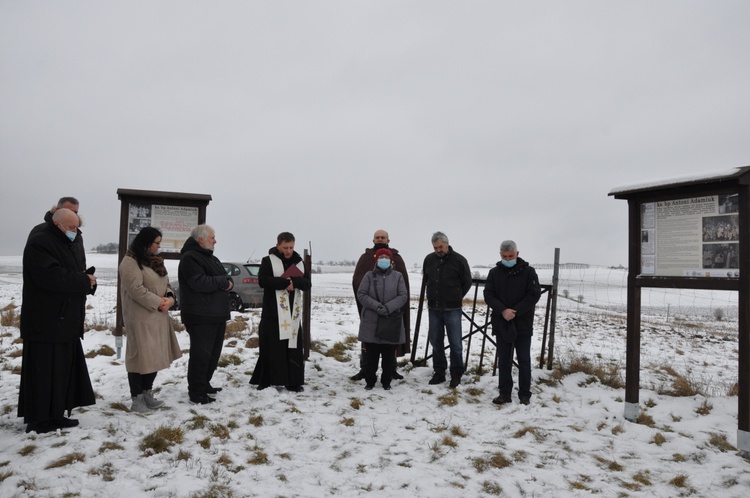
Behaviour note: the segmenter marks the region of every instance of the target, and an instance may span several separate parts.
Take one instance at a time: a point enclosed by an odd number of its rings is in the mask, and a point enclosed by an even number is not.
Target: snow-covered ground
[[[407,496],[432,498],[463,496],[553,497],[568,496],[747,497],[750,493],[750,463],[736,452],[737,398],[727,394],[738,378],[736,322],[709,318],[716,308],[736,308],[736,299],[725,294],[645,292],[644,303],[654,312],[643,320],[641,409],[654,423],[630,423],[623,419],[624,389],[606,387],[585,372],[561,375],[558,369],[533,369],[532,404],[497,407],[490,402],[498,391],[491,370],[492,347],[487,346],[483,375],[476,375],[481,347],[480,336],[473,338],[467,374],[459,389],[427,385],[432,369],[401,364],[405,380],[394,382],[392,391],[364,391],[364,383],[349,380],[358,365],[357,316],[348,273],[323,273],[313,279],[312,339],[317,344],[307,365],[305,391],[297,394],[271,388],[259,392],[248,384],[259,351],[247,343],[257,333],[258,309],[234,315],[236,320],[247,319],[246,330],[228,335],[224,349],[225,365],[218,369],[213,383],[224,387],[215,404],[200,406],[188,403],[186,387],[187,354],[156,377],[157,394],[168,406],[146,416],[127,412],[130,403],[124,363],[114,356],[96,355],[87,360],[98,404],[73,411],[81,426],[51,434],[26,434],[16,411],[21,347],[16,326],[0,326],[0,497],[80,496],[85,497],[240,497]],[[561,295],[568,288],[569,299],[559,298],[555,357],[564,367],[579,360],[624,374],[625,320],[621,310],[625,302],[625,272],[599,268],[561,274]],[[89,300],[88,323],[113,328],[116,290],[116,256],[90,254],[89,263],[97,266],[98,293]],[[20,257],[0,257],[0,309],[20,308],[21,288]],[[87,332],[83,348],[90,353],[116,344],[110,330]],[[669,397],[676,375],[706,395]],[[143,443],[163,431],[178,441],[156,454]],[[533,353],[540,353],[544,307],[539,305]],[[322,354],[342,343],[350,359],[343,361]],[[415,322],[420,275],[411,275]],[[189,339],[185,331],[177,333],[181,345],[187,353]],[[418,352],[424,352],[426,324],[423,320]],[[551,283],[551,271],[540,270],[541,283]],[[484,310],[480,307],[475,321],[484,323]],[[169,262],[170,275],[176,275],[176,262]]]

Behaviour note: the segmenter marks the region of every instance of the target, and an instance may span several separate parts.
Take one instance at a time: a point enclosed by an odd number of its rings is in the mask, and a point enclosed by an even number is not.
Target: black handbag
[[[386,316],[380,316],[379,314],[375,333],[375,337],[387,343],[398,344],[400,340],[401,327],[403,322],[402,312],[400,310]]]
[[[403,319],[402,310],[398,310],[386,316],[378,315],[378,318],[375,333],[376,338],[386,343],[396,344],[400,343],[400,336]],[[386,304],[380,300],[377,291],[377,285],[375,285],[374,291],[375,289],[376,299],[384,305]]]

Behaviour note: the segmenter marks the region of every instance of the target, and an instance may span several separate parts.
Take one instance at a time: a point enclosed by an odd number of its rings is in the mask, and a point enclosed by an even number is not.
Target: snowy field
[[[312,336],[315,346],[306,367],[306,391],[297,394],[271,388],[259,392],[248,384],[258,353],[251,340],[257,336],[258,310],[234,314],[236,332],[227,333],[223,361],[212,383],[225,387],[213,405],[199,406],[188,403],[186,377],[188,354],[157,375],[155,388],[168,407],[146,415],[128,413],[130,402],[124,361],[99,353],[116,345],[112,333],[116,295],[116,256],[90,254],[87,261],[97,267],[99,290],[89,301],[87,320],[92,327],[83,342],[98,404],[73,411],[81,426],[44,435],[26,434],[16,411],[22,347],[17,326],[0,326],[0,497],[354,497],[465,497],[656,496],[745,497],[750,495],[750,463],[736,452],[737,397],[727,395],[737,380],[736,298],[733,293],[644,291],[640,401],[644,423],[630,423],[623,419],[624,388],[607,387],[589,373],[566,373],[534,367],[531,405],[492,405],[498,389],[490,368],[494,351],[487,342],[483,372],[478,372],[481,336],[474,337],[463,385],[454,390],[445,385],[429,386],[431,369],[400,362],[404,380],[394,382],[392,391],[364,391],[364,383],[348,380],[358,370],[357,316],[348,273],[325,273],[313,275]],[[561,271],[555,351],[561,369],[580,361],[625,377],[625,271],[600,268]],[[21,257],[0,257],[0,308],[5,318],[21,309]],[[545,308],[538,306],[533,356],[540,354]],[[677,397],[670,395],[678,379],[693,386],[699,394]],[[416,321],[420,275],[412,274],[412,323]],[[424,355],[426,316],[422,324],[417,358]],[[542,284],[551,284],[552,270],[539,270]],[[177,335],[185,354],[190,343],[184,330]],[[167,262],[171,277],[176,277],[176,262]],[[484,309],[480,305],[475,321],[484,323]],[[722,308],[723,320],[714,319],[717,309]],[[151,442],[165,435],[163,446]]]

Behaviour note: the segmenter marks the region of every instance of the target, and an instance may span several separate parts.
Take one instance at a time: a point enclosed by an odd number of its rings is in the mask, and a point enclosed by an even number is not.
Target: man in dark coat
[[[392,254],[393,269],[402,274],[408,295],[409,287],[408,272],[404,261],[397,250],[389,246],[390,239],[388,233],[383,229],[375,231],[373,239],[373,247],[366,249],[357,262],[352,279],[352,285],[359,316],[362,316],[362,305],[356,297],[360,285],[365,275],[374,269],[376,263],[375,254],[380,249],[389,249]],[[411,351],[410,344],[410,300],[408,300],[402,309],[405,333],[405,342],[396,346],[396,357],[403,356]],[[351,381],[364,379],[364,373],[366,369],[366,361],[365,346],[362,342],[359,372],[351,377]],[[394,368],[391,379],[399,380],[404,378],[398,373],[394,362]]]
[[[29,239],[33,235],[42,231],[46,228],[56,210],[63,208],[71,210],[78,215],[79,207],[79,201],[74,197],[67,196],[59,199],[58,203],[54,206],[45,214],[43,222],[33,228],[29,235]],[[84,246],[82,233],[80,227],[82,223],[79,215],[79,227],[77,230],[77,236],[74,242],[73,248],[78,258],[84,267],[86,267],[86,262]]]
[[[288,232],[282,232],[277,237],[277,244],[269,250],[269,255],[262,259],[258,275],[259,286],[264,289],[262,313],[259,328],[259,357],[250,381],[251,385],[257,385],[259,390],[272,386],[284,386],[291,392],[303,392],[304,376],[304,355],[301,318],[303,313],[303,292],[307,292],[311,287],[311,281],[304,276],[305,270],[301,256],[294,250],[295,240],[294,235]]]
[[[216,242],[214,229],[206,224],[195,227],[181,250],[181,257],[178,269],[181,319],[190,337],[190,352],[187,375],[189,398],[192,403],[206,404],[216,400],[208,394],[218,393],[222,388],[212,386],[210,382],[217,367],[221,355],[227,322],[231,317],[228,293],[233,288],[233,282],[218,259],[213,255]]]
[[[96,276],[85,273],[85,263],[81,262],[75,251],[79,222],[77,214],[67,208],[59,208],[50,217],[44,228],[29,236],[23,255],[23,299],[21,313],[21,335],[24,345],[18,407],[18,414],[27,424],[26,432],[42,433],[79,425],[77,420],[64,417],[64,412],[80,406],[93,405],[95,400],[81,343],[83,335],[86,296],[96,291]]]
[[[472,284],[471,272],[467,260],[450,246],[448,238],[443,232],[436,232],[431,239],[434,251],[425,257],[423,265],[423,277],[425,281],[428,304],[429,324],[429,339],[433,349],[433,368],[434,372],[429,384],[440,384],[446,380],[445,372],[448,365],[445,356],[444,340],[447,332],[450,351],[450,387],[457,387],[464,371],[462,352],[462,301]]]
[[[491,325],[497,344],[499,388],[499,396],[492,401],[496,404],[505,404],[511,402],[511,394],[513,385],[512,370],[513,352],[515,348],[519,369],[519,382],[518,391],[519,399],[522,404],[530,404],[531,364],[530,351],[533,328],[535,306],[541,295],[541,290],[535,270],[525,261],[519,257],[516,243],[511,240],[501,242],[500,251],[502,260],[489,272],[484,290],[484,297],[492,312]]]

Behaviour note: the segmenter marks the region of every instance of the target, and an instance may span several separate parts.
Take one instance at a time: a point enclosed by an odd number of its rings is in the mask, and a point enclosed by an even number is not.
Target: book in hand
[[[286,278],[299,277],[304,276],[303,272],[295,265],[292,265],[288,268],[287,268],[281,276],[281,278]]]

